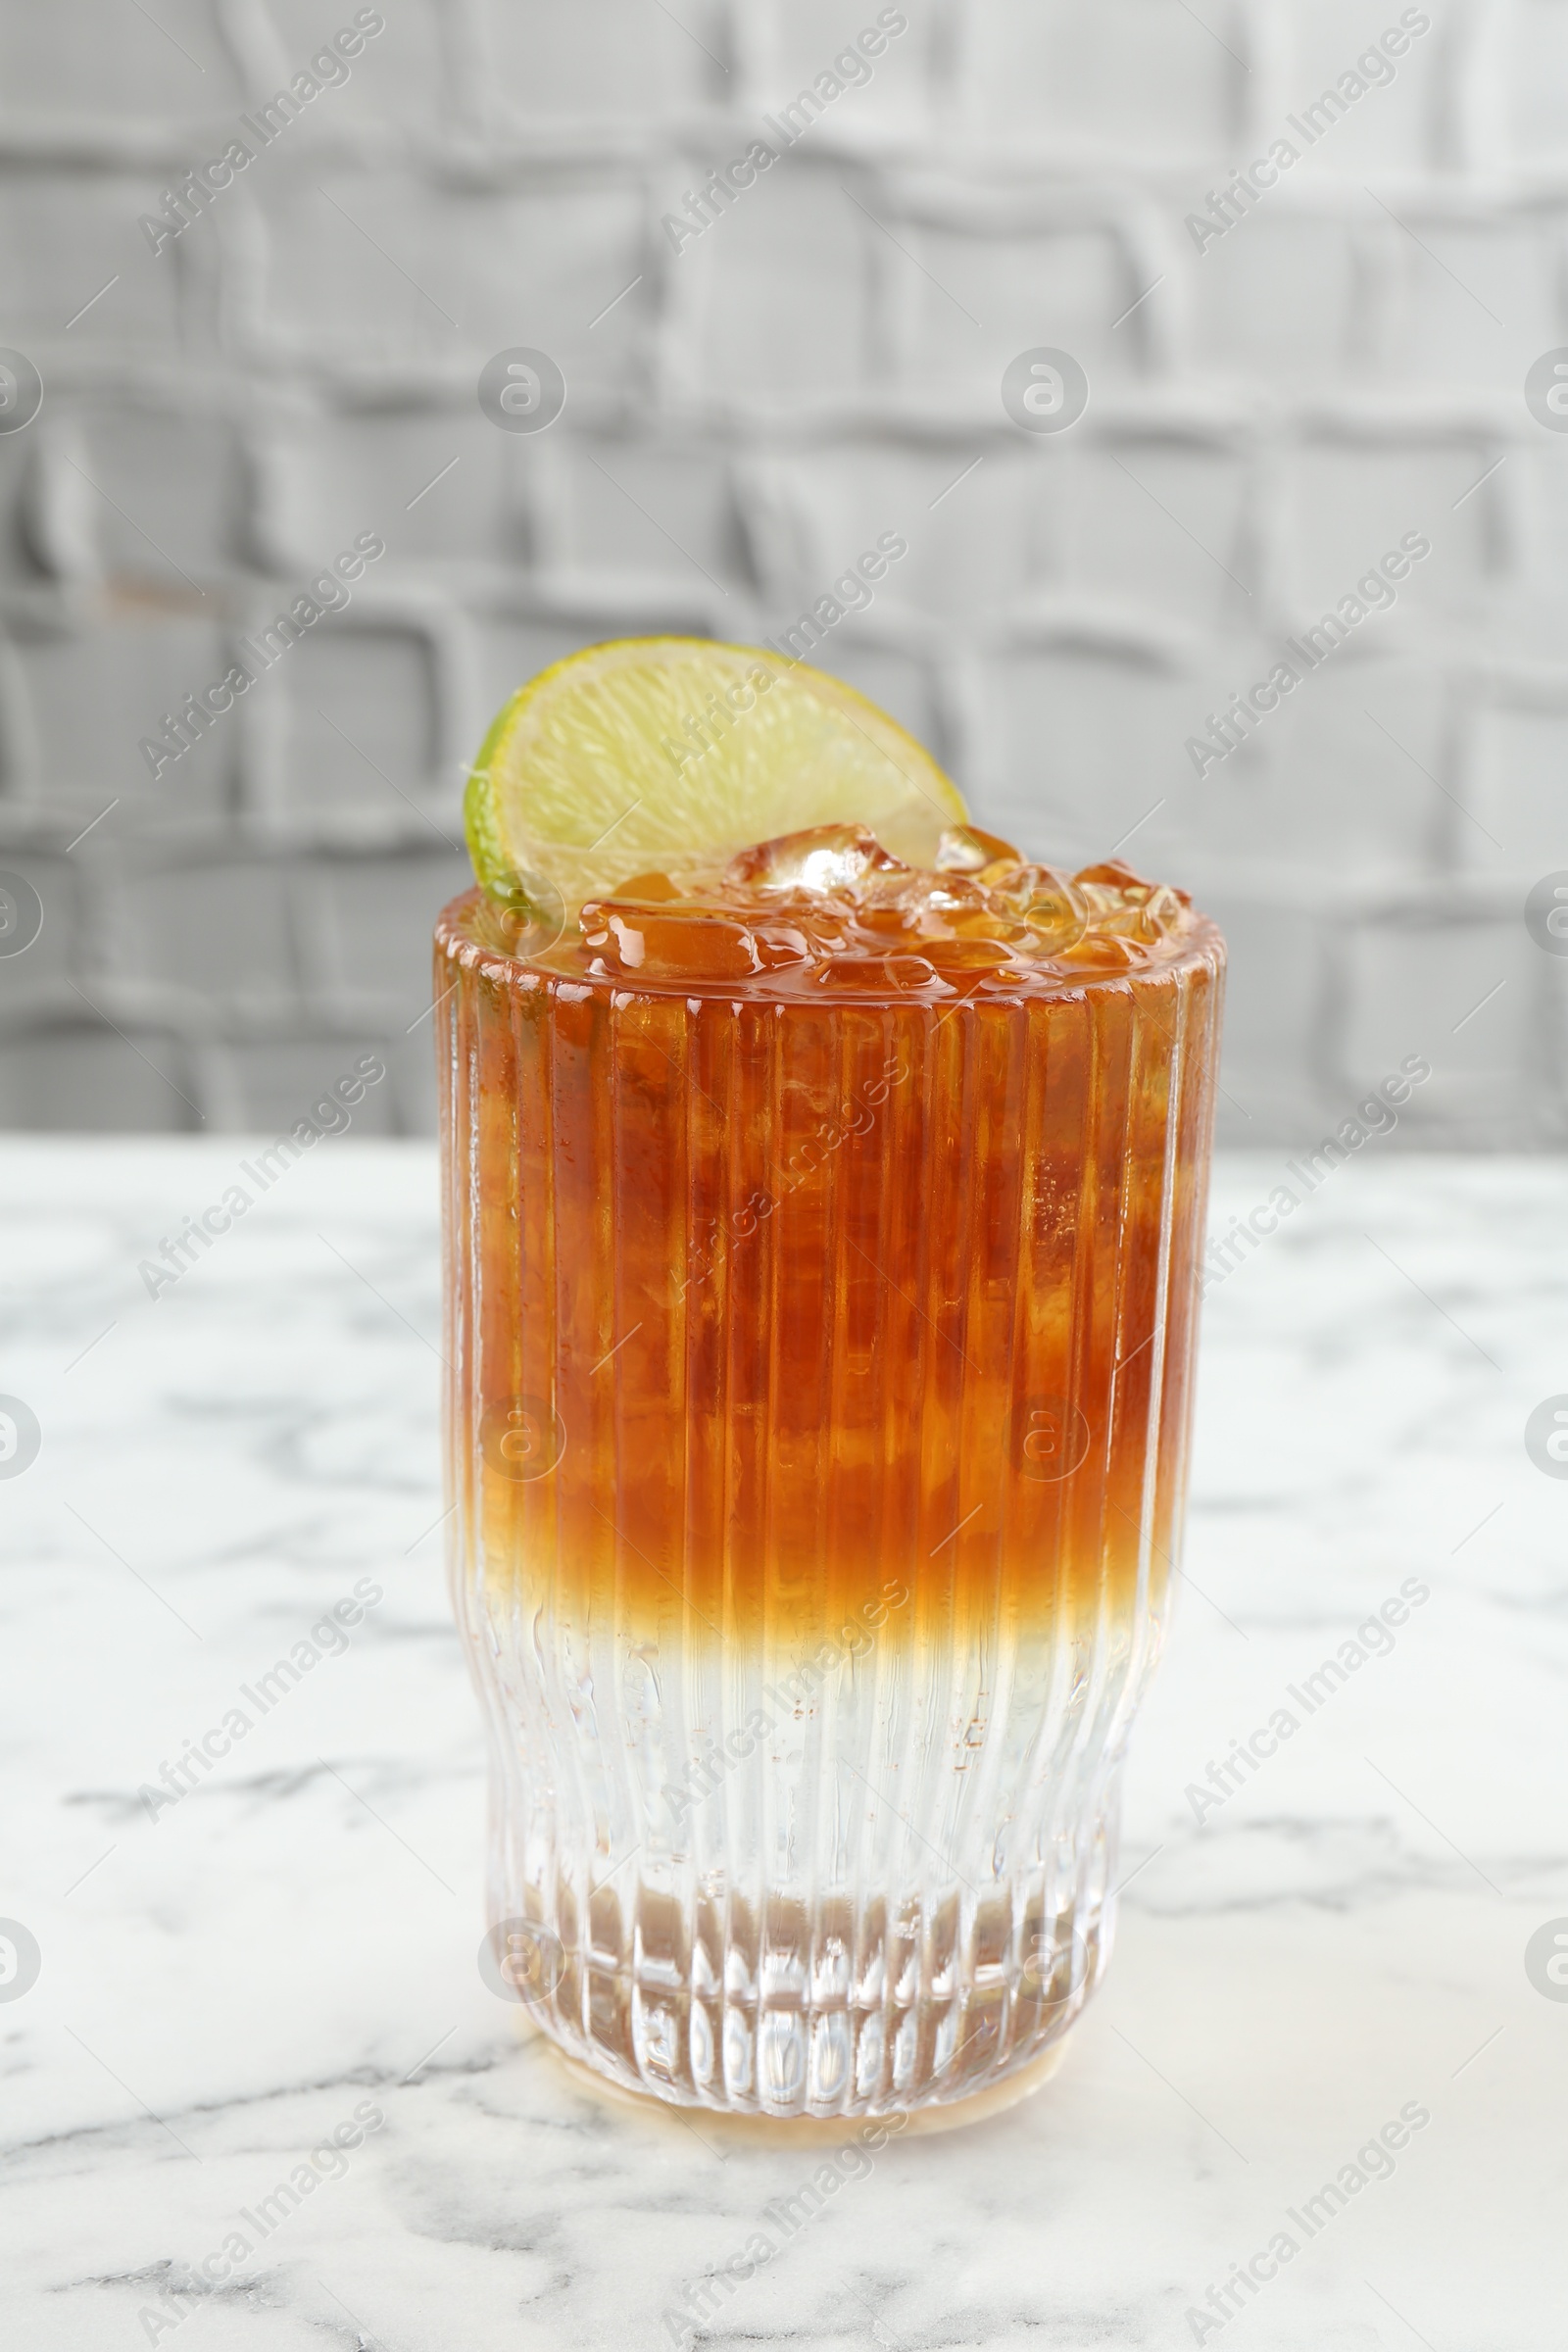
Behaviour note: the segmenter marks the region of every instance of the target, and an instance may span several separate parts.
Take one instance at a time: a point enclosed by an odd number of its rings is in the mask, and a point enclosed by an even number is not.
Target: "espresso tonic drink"
[[[1165,1633],[1180,1538],[1223,949],[1182,894],[1106,862],[1067,877],[974,827],[926,755],[835,681],[743,649],[661,641],[593,650],[524,690],[479,762],[469,827],[484,883],[445,910],[435,940],[443,1111],[454,1594],[491,1733],[490,1968],[567,2055],[620,2085],[677,2103],[783,2118],[977,2108],[1046,2072],[1104,1965],[1113,1921],[1119,1772],[1132,1718]],[[592,839],[607,809],[651,782],[655,809],[621,848]],[[743,839],[778,814],[817,820]]]

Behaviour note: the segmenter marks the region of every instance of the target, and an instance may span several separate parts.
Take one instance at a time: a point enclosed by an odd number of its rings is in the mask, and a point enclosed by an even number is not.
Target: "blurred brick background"
[[[41,893],[43,936],[0,968],[0,1121],[22,1127],[275,1129],[370,1043],[393,1068],[361,1121],[416,1132],[431,1118],[425,945],[433,911],[462,883],[461,770],[503,694],[574,645],[632,630],[774,634],[883,530],[903,533],[910,553],[818,654],[931,741],[989,824],[1058,859],[1122,854],[1194,889],[1234,943],[1225,1128],[1234,1142],[1302,1141],[1410,1053],[1433,1061],[1400,1137],[1488,1148],[1561,1141],[1568,1121],[1568,965],[1532,943],[1522,903],[1539,876],[1568,865],[1568,441],[1533,420],[1521,392],[1530,364],[1568,337],[1568,0],[1433,0],[1431,28],[1248,217],[1200,255],[1183,220],[1400,16],[1388,0],[908,0],[908,27],[734,209],[676,256],[660,220],[877,16],[872,0],[385,0],[385,28],[178,240],[155,256],[137,220],[356,15],[349,0],[95,0],[91,9],[11,7],[0,22],[0,337],[43,373],[43,413],[0,441],[0,860]],[[154,780],[136,747],[178,698],[221,676],[227,649],[363,531],[388,553],[199,746]],[[1434,553],[1250,744],[1200,781],[1183,743],[1406,531]],[[1089,414],[1060,437],[1019,432],[999,398],[1006,363],[1037,344],[1069,349],[1092,379]],[[510,345],[545,348],[568,379],[565,414],[537,437],[499,432],[476,404],[479,368]]]

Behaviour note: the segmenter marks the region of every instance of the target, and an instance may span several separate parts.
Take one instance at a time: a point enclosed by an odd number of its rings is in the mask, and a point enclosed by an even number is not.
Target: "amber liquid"
[[[564,1956],[551,2029],[597,2066],[663,2095],[796,2114],[958,2094],[1040,2047],[1087,1986],[1115,1837],[1080,1824],[1107,1804],[1131,1714],[1162,1637],[1179,1544],[1223,950],[1211,926],[1193,917],[1177,949],[1139,967],[955,996],[848,993],[764,973],[736,984],[594,973],[575,942],[530,963],[509,954],[506,923],[476,891],[447,909],[436,934],[444,1061],[455,1576],[498,1740],[498,1852],[492,1910],[545,1920]],[[1003,2009],[986,2012],[986,1969],[1005,1979]]]
[[[438,983],[452,1023],[456,1129],[473,1138],[455,1196],[458,1458],[474,1462],[486,1553],[526,1579],[564,1580],[650,1631],[686,1609],[723,1637],[755,1642],[779,1621],[803,1642],[874,1600],[890,1574],[904,1578],[933,1629],[956,1612],[1051,1620],[1108,1593],[1162,1609],[1185,1446],[1216,972],[1208,942],[1176,968],[1018,1004],[825,1004],[581,984],[486,955],[484,905],[474,893],[443,918]]]

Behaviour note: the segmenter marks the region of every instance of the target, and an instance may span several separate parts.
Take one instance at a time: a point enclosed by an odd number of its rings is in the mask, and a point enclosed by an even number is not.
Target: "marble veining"
[[[1131,1747],[1118,1951],[1058,2076],[1031,2101],[959,2136],[759,2146],[713,2125],[614,2108],[574,2084],[480,1983],[483,1753],[442,1582],[436,1408],[440,1339],[433,1159],[427,1148],[353,1141],[299,1166],[172,1288],[149,1299],[137,1261],[220,1183],[241,1147],[194,1142],[10,1143],[1,1164],[0,1387],[38,1414],[39,1458],[0,1487],[4,1549],[0,1912],[38,1940],[37,1982],[0,2006],[0,2305],[29,2352],[178,2342],[181,2352],[750,2344],[918,2351],[1224,2343],[1227,2352],[1344,2352],[1373,2346],[1533,2352],[1561,2333],[1567,2009],[1526,1975],[1529,1937],[1568,1909],[1568,1482],[1542,1475],[1523,1446],[1530,1410],[1568,1386],[1568,1171],[1553,1161],[1393,1158],[1344,1169],[1208,1298],[1185,1590],[1174,1638]],[[299,1642],[318,1654],[176,1801],[144,1794]],[[1288,1698],[1410,1579],[1429,1595],[1310,1710]],[[1265,1155],[1221,1162],[1214,1225],[1266,1197],[1275,1163]],[[1233,1761],[1284,1704],[1299,1719],[1263,1760]],[[340,1643],[317,1630],[360,1585],[362,1614]]]

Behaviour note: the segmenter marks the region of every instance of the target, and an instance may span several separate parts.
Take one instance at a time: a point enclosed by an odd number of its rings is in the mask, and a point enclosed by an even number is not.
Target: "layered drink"
[[[489,1915],[505,1977],[566,2054],[625,2087],[676,2102],[786,2118],[959,2108],[1043,2072],[1096,1982],[1112,1929],[1118,1774],[1133,1714],[1165,1632],[1179,1549],[1223,949],[1183,894],[1107,861],[1067,876],[940,806],[906,823],[899,852],[855,813],[753,842],[710,838],[577,896],[554,873],[510,867],[446,909],[436,936],[447,1235],[454,1587],[492,1735],[495,1808]]]

